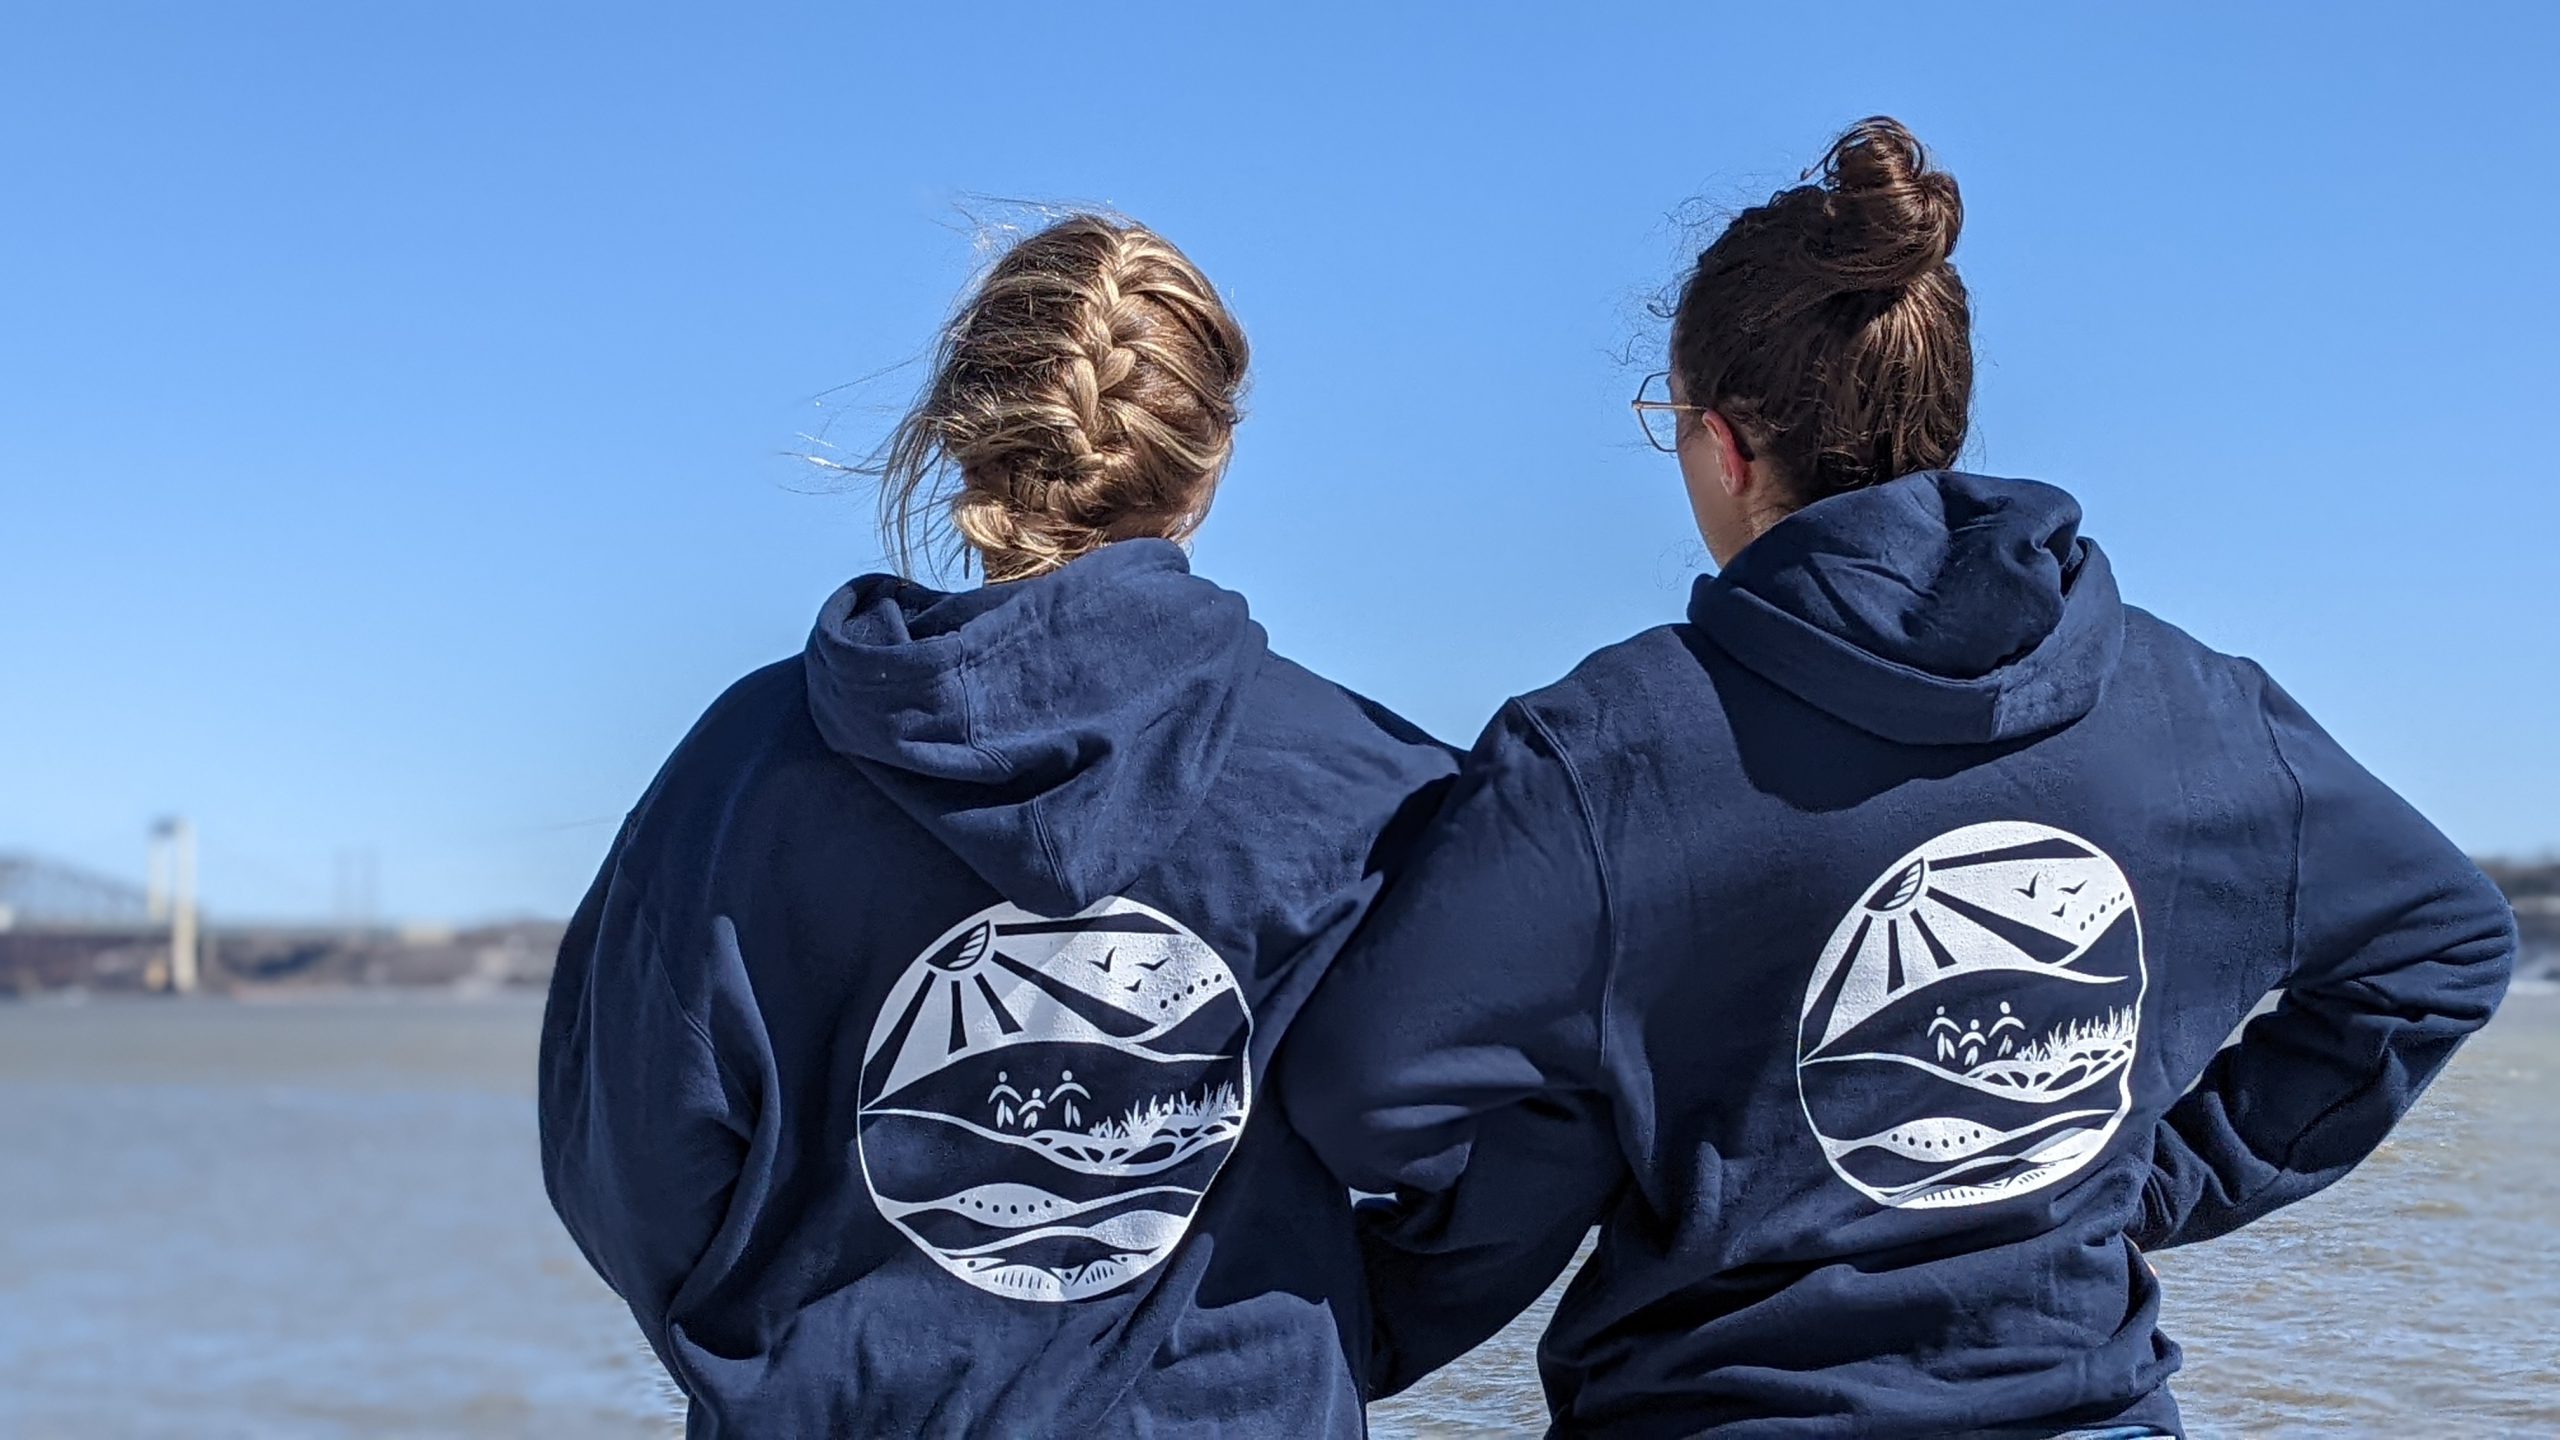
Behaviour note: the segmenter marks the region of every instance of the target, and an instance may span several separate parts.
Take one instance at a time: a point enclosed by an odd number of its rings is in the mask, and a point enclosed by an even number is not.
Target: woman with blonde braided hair
[[[1192,574],[1180,543],[1201,524],[1231,452],[1248,346],[1213,286],[1176,247],[1141,226],[1080,214],[1005,252],[945,329],[925,392],[878,457],[884,532],[904,571],[924,552],[957,559],[986,583],[951,593],[887,573],[855,579],[827,602],[801,655],[749,675],[712,706],[632,813],[565,940],[546,1016],[541,1068],[544,1167],[556,1208],[689,1398],[692,1436],[1361,1434],[1369,1348],[1367,1293],[1344,1194],[1263,1094],[1271,1054],[1368,905],[1454,758],[1407,723],[1271,653],[1242,598]]]

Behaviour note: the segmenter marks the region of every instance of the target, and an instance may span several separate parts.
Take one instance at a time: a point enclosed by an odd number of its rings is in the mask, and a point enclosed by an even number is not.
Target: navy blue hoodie
[[[2139,1251],[2213,1237],[2332,1183],[2371,1151],[2503,993],[2514,944],[2509,907],[2458,850],[2344,754],[2265,674],[2127,606],[2066,493],[2033,483],[1928,473],[1814,504],[1778,524],[1694,592],[1687,622],[1638,634],[1499,713],[1403,876],[1304,1017],[1280,1081],[1288,1111],[1349,1184],[1404,1201],[1371,1237],[1383,1394],[1450,1360],[1512,1317],[1559,1271],[1595,1222],[1601,1233],[1545,1334],[1540,1363],[1558,1431],[1570,1434],[1912,1437],[2139,1423],[2174,1432],[2176,1347],[2156,1330],[2157,1286]],[[2254,1004],[2280,988],[2282,1003],[2221,1049]]]
[[[1271,653],[1241,598],[1193,575],[1173,544],[1118,543],[1042,578],[948,595],[879,575],[852,582],[827,604],[802,656],[752,673],[712,705],[633,811],[564,942],[545,1020],[539,1068],[543,1159],[553,1205],[691,1400],[692,1436],[1359,1435],[1369,1331],[1357,1245],[1343,1192],[1262,1094],[1267,1060],[1368,903],[1455,757],[1394,717]]]

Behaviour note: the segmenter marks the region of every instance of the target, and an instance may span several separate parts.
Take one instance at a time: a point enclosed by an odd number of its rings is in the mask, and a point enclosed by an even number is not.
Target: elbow
[[[2520,931],[2513,907],[2500,892],[2490,887],[2490,916],[2473,948],[2473,958],[2465,968],[2472,975],[2480,1021],[2484,1024],[2502,1001],[2513,977],[2520,946]]]
[[[1375,1114],[1346,1107],[1314,1118],[1315,1124],[1300,1131],[1337,1182],[1352,1192],[1370,1195],[1405,1195],[1417,1189],[1438,1190],[1438,1172],[1447,1166],[1443,1157],[1417,1154],[1417,1140]]]
[[[1463,1166],[1464,1145],[1451,1146],[1444,1108],[1385,1104],[1356,1085],[1343,1085],[1341,1071],[1309,1066],[1302,1057],[1278,1088],[1289,1128],[1305,1141],[1339,1184],[1352,1192],[1371,1195],[1399,1195],[1442,1188],[1448,1178],[1443,1172]]]
[[[2444,894],[2436,903],[2431,941],[2423,952],[2428,956],[2412,974],[2418,985],[2405,993],[2434,1028],[2466,1033],[2485,1025],[2503,1000],[2513,975],[2519,948],[2518,926],[2512,906],[2494,885],[2475,871],[2460,888]]]
[[[2520,946],[2519,928],[2514,908],[2499,888],[2476,870],[2465,896],[2465,923],[2448,959],[2454,979],[2454,1012],[2475,1026],[2486,1023],[2502,1001],[2512,979]]]
[[[1276,1094],[1285,1125],[1307,1145],[1341,1186],[1355,1192],[1385,1193],[1393,1187],[1376,1183],[1355,1112],[1329,1082],[1331,1078],[1322,1068],[1284,1056],[1284,1063],[1276,1067]]]
[[[2497,890],[2482,880],[2476,893],[2464,895],[2461,910],[2441,925],[2429,959],[2411,974],[2421,982],[2399,1007],[2405,1018],[2441,1035],[2463,1036],[2486,1025],[2503,1001],[2514,972],[2520,941],[2512,908]]]

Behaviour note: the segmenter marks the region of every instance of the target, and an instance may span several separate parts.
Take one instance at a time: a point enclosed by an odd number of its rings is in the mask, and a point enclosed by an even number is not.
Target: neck
[[[1793,508],[1765,503],[1741,510],[1727,518],[1726,524],[1713,528],[1726,532],[1721,534],[1702,531],[1702,537],[1719,570],[1728,566],[1744,549],[1793,512]]]

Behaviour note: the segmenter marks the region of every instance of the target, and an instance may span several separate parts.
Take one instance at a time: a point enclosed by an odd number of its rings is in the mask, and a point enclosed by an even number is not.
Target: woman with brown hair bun
[[[892,574],[857,578],[827,602],[801,654],[750,674],[712,705],[633,810],[562,945],[539,1062],[544,1170],[556,1209],[687,1396],[693,1436],[1360,1435],[1371,1324],[1345,1196],[1263,1096],[1268,1059],[1399,854],[1400,813],[1455,768],[1449,753],[1389,713],[1272,654],[1242,598],[1190,573],[1184,550],[1228,462],[1248,360],[1245,336],[1202,273],[1145,227],[1078,215],[1026,238],[1002,257],[945,330],[927,390],[882,453],[883,524],[901,560],[946,546],[987,581],[949,594]]]
[[[2515,942],[2505,902],[2458,850],[2351,759],[2265,674],[2126,604],[2072,497],[2051,485],[1959,473],[1973,371],[1967,292],[1949,260],[1964,217],[1957,187],[1900,124],[1878,118],[1851,128],[1807,182],[1741,214],[1701,256],[1680,293],[1668,369],[1636,401],[1649,438],[1677,459],[1700,532],[1722,570],[1697,582],[1685,619],[1611,646],[1493,720],[1399,881],[1307,1014],[1281,1084],[1290,1113],[1348,1186],[1396,1196],[1368,1234],[1385,1394],[1489,1337],[1546,1287],[1596,1223],[1598,1248],[1562,1298],[1539,1353],[1556,1432],[1581,1436],[2174,1435],[2177,1347],[2156,1329],[2160,1288],[2141,1251],[2214,1237],[2328,1185],[2368,1155],[2503,993]],[[2271,990],[2284,998],[2226,1049],[2221,1042]]]

